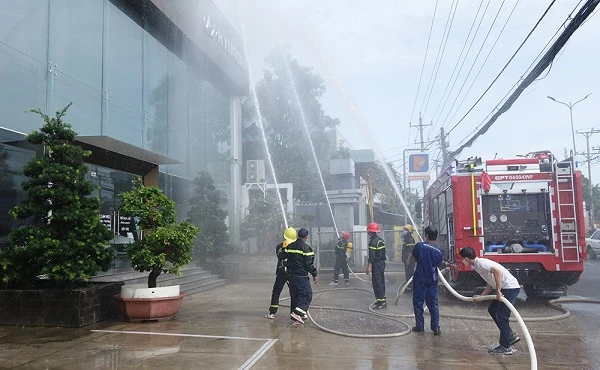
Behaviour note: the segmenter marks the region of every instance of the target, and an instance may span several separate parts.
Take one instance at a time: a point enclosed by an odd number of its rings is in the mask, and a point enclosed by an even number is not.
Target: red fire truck
[[[458,252],[462,247],[471,246],[478,256],[488,258],[502,264],[519,280],[528,297],[553,298],[566,294],[567,287],[577,282],[583,270],[583,262],[586,258],[585,247],[585,226],[581,174],[571,160],[557,161],[549,151],[540,151],[519,158],[487,160],[484,165],[480,158],[470,158],[465,161],[457,161],[438,177],[429,188],[424,199],[424,215],[425,225],[434,225],[439,231],[438,241],[450,263],[450,282],[456,290],[471,294],[485,283],[474,270],[462,264]]]

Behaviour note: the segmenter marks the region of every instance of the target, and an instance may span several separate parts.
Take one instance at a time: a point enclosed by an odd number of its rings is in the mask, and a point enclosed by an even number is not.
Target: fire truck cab
[[[459,249],[470,245],[478,256],[488,258],[504,265],[519,281],[529,298],[554,298],[566,294],[567,287],[577,282],[582,271],[585,258],[585,225],[580,171],[576,169],[571,160],[557,161],[549,151],[538,151],[517,158],[488,160],[484,163],[480,158],[470,158],[464,161],[457,161],[438,177],[428,190],[425,197],[425,224],[433,224],[440,232],[438,240],[450,263],[450,283],[458,290],[469,294],[478,293],[485,283],[476,272],[460,263]]]

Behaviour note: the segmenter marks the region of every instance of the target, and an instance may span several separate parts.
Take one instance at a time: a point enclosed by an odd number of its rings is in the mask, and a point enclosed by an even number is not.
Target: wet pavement
[[[127,368],[196,369],[431,369],[530,369],[530,358],[524,338],[514,346],[516,353],[510,356],[488,355],[487,348],[496,347],[499,333],[492,321],[487,319],[487,305],[460,302],[450,297],[440,296],[442,335],[435,338],[430,330],[420,334],[410,334],[392,338],[355,338],[331,334],[318,329],[312,322],[300,327],[290,325],[289,308],[281,307],[275,320],[265,319],[274,277],[272,273],[242,278],[241,282],[184,298],[181,312],[170,322],[128,323],[116,320],[106,321],[80,329],[0,327],[0,369],[123,369]],[[368,313],[368,306],[374,300],[369,285],[351,277],[353,289],[327,286],[329,277],[324,274],[316,287],[311,315],[319,324],[335,331],[360,335],[400,333],[415,325],[411,314],[411,294],[402,296],[397,307],[393,305],[396,290],[403,273],[388,274],[387,288],[389,307],[383,312],[394,317],[383,317]],[[573,313],[569,319],[527,323],[536,349],[539,369],[600,369],[600,305],[585,303],[563,304]],[[524,318],[556,316],[559,312],[539,302],[529,302],[519,299],[515,305]],[[342,307],[363,312],[322,309],[316,307]],[[473,319],[460,319],[444,317],[449,314],[467,315]],[[520,332],[517,322],[511,324],[515,332]],[[281,297],[288,297],[286,288]]]

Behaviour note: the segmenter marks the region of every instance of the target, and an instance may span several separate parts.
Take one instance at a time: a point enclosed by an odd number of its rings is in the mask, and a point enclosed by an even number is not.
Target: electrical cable
[[[548,47],[554,40],[554,39],[559,32],[564,29],[566,23],[570,20],[572,15],[577,9],[583,0],[580,0],[568,15],[564,22],[559,26],[557,30],[546,44],[530,64],[523,74],[527,74],[533,66],[537,63],[539,59],[545,52]],[[468,139],[471,135],[476,133],[480,126],[495,112],[508,96],[509,96],[522,80],[522,77],[514,84],[495,107],[467,136],[451,148],[457,148]],[[467,95],[465,95],[462,100],[459,106],[450,120],[452,120],[462,105]],[[467,94],[470,90],[476,80],[474,80],[471,85]],[[564,48],[561,52],[561,56],[563,54]],[[538,78],[534,82],[539,80]],[[550,63],[552,64],[555,60]],[[596,14],[598,11],[596,9]],[[586,21],[590,19],[588,18]]]
[[[499,78],[521,49],[544,18],[556,1],[557,0],[552,0],[552,1],[532,29],[528,34],[508,61],[491,83],[477,100],[465,114],[448,132],[449,135],[466,117],[475,107],[487,93]]]
[[[472,38],[462,63],[460,62],[462,57],[468,42],[474,26],[477,21],[483,2],[482,0],[478,8],[462,48],[460,52],[448,82],[440,100],[432,116],[432,121],[436,122],[436,116],[443,101],[444,103],[442,108],[442,112],[451,94],[453,89],[471,49],[480,27],[489,7],[491,0],[488,1],[474,34]],[[434,129],[435,125],[431,125],[430,134]],[[457,74],[456,71],[460,63],[461,66]],[[451,82],[452,82],[452,89],[448,92]],[[446,96],[447,91],[449,96]],[[455,73],[456,73],[456,77],[454,79]],[[446,98],[444,102],[444,97]]]
[[[452,157],[456,156],[465,148],[471,146],[474,141],[480,136],[484,134],[502,114],[508,110],[528,86],[546,69],[569,39],[572,35],[582,24],[596,8],[600,0],[588,0],[579,10],[573,19],[528,75],[523,80],[520,84],[507,100],[489,120],[480,128],[478,132],[466,142],[460,146],[457,150],[452,152]]]
[[[429,97],[433,88],[432,84],[432,80],[434,81],[433,85],[435,85],[434,73],[437,78],[436,67],[439,71],[439,67],[438,60],[441,64],[449,33],[448,25],[451,28],[458,3],[458,0],[453,0],[450,9],[440,44],[433,67],[426,90],[420,109],[420,113],[421,112],[425,113],[424,107],[427,100],[428,104],[428,93]],[[442,58],[439,58],[441,54]]]
[[[436,13],[439,0],[436,0],[432,20],[430,27],[426,48],[424,57],[420,74],[418,84],[417,90],[414,101],[410,117],[409,122],[412,122],[413,117],[420,90],[422,78],[427,58],[430,41]]]
[[[519,0],[517,0],[495,40],[487,54],[477,73],[473,79],[470,85],[462,99],[453,115],[448,119],[463,89],[470,74],[470,70],[467,75],[448,111],[442,122],[442,127],[446,127],[446,123],[453,120],[457,113],[459,111],[468,95],[478,78],[480,74],[487,62],[489,58],[505,29],[513,14],[516,8],[519,3]],[[474,63],[471,68],[471,70],[474,66]],[[481,47],[480,51],[483,49]]]

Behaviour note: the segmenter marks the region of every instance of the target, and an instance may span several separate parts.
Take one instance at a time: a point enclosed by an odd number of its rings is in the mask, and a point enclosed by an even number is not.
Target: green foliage
[[[351,158],[350,149],[342,145],[341,144],[338,148],[338,150],[334,153],[333,154],[331,158],[334,159],[340,159]]]
[[[267,198],[265,199],[258,199],[253,203],[249,209],[249,213],[244,219],[240,227],[242,241],[247,240],[252,238],[256,238],[258,247],[264,247],[270,251],[274,240],[280,242],[282,233],[286,227],[281,216],[281,211],[278,204],[273,200]],[[287,220],[291,219],[288,215]]]
[[[229,236],[227,226],[224,221],[227,216],[227,212],[221,208],[221,202],[218,191],[215,187],[211,175],[205,171],[201,171],[193,181],[194,187],[194,194],[190,201],[191,208],[187,215],[188,219],[187,221],[199,227],[202,231],[195,241],[195,252],[201,262],[205,262],[207,258],[218,258],[231,253],[232,248],[229,242]]]
[[[267,68],[262,79],[256,86],[257,95],[264,118],[264,125],[277,179],[281,183],[294,182],[294,194],[299,200],[308,201],[320,200],[323,195],[323,190],[313,186],[319,175],[302,117],[292,85],[291,74],[295,85],[318,161],[324,176],[328,177],[329,160],[337,148],[328,140],[327,131],[339,126],[339,121],[326,115],[323,110],[321,100],[326,90],[324,80],[310,68],[301,66],[296,59],[292,58],[288,49],[280,48],[275,50],[266,59]],[[245,131],[251,131],[250,127]]]
[[[149,288],[156,287],[156,279],[162,273],[180,274],[180,268],[190,262],[192,250],[194,246],[193,242],[199,229],[188,222],[176,223],[176,215],[174,202],[165,195],[159,188],[143,186],[138,176],[133,189],[121,193],[122,201],[120,208],[123,214],[133,217],[136,221],[136,226],[144,232],[143,238],[131,244],[127,250],[133,269],[140,272],[150,272],[148,283]]]
[[[372,187],[374,193],[379,193],[383,202],[382,207],[383,211],[399,214],[404,214],[404,208],[385,170],[384,166],[379,162],[375,162],[371,163],[356,163],[356,176],[360,176],[368,181]],[[400,176],[391,164],[386,164],[392,175],[392,180],[398,187],[401,191],[402,188]],[[406,204],[413,204],[414,202],[407,199]]]
[[[593,202],[591,202],[590,185],[590,180],[586,177],[582,175],[582,185],[583,199],[586,204],[586,208],[589,212],[590,208],[590,204],[593,204],[594,216],[596,220],[600,220],[600,185],[598,184],[593,185],[593,192],[594,197]],[[589,229],[594,229],[593,225],[589,225]]]
[[[100,200],[90,196],[94,186],[84,178],[88,170],[83,159],[91,153],[74,144],[76,133],[62,119],[68,109],[68,105],[51,118],[38,110],[32,110],[43,118],[45,123],[39,131],[35,131],[25,137],[29,143],[42,146],[45,154],[33,159],[23,167],[24,174],[30,178],[21,185],[28,197],[23,204],[12,209],[10,213],[15,219],[26,220],[28,224],[12,230],[9,236],[9,246],[0,252],[0,276],[3,282],[12,286],[31,286],[37,283],[41,274],[60,286],[71,285],[79,281],[84,280],[97,273],[100,269],[107,270],[112,262],[113,252],[107,245],[112,234],[100,221],[99,210]]]

